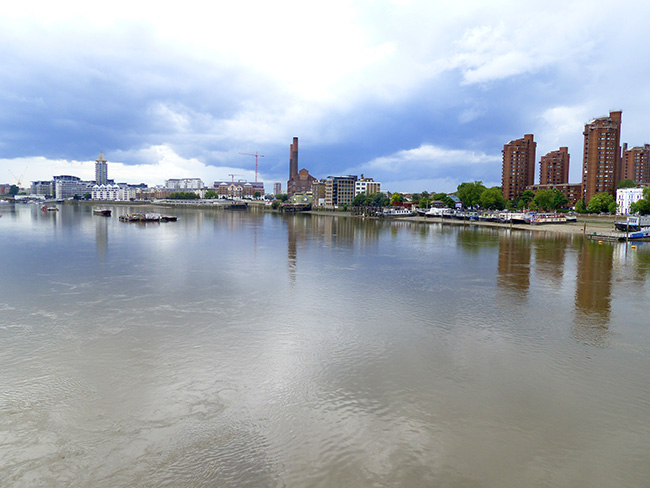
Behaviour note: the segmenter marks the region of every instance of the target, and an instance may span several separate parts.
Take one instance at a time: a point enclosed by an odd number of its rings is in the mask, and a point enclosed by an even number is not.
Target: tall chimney
[[[294,136],[293,142],[290,146],[290,169],[289,180],[293,179],[298,173],[298,138]]]

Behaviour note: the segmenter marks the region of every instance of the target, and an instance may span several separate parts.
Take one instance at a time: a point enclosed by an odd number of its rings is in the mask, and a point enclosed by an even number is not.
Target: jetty
[[[142,223],[151,222],[170,222],[178,220],[176,216],[164,216],[158,213],[143,212],[143,213],[126,214],[118,216],[121,222],[138,222]]]

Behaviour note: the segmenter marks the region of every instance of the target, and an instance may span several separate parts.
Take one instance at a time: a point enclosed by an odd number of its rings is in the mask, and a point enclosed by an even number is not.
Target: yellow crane
[[[27,169],[27,167],[25,167],[19,178],[10,170],[9,171],[12,175],[16,181],[16,186],[21,187],[21,181]]]

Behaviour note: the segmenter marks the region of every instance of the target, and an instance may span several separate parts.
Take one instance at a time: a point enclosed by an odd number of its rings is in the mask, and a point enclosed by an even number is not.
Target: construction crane
[[[18,178],[10,169],[9,171],[12,175],[16,181],[16,184],[20,189],[21,185],[21,181],[27,169],[27,166]]]
[[[258,158],[260,157],[264,157],[264,155],[261,155],[256,152],[255,154],[245,153],[238,153],[242,155],[253,156],[255,157],[255,183],[257,183],[258,179]]]
[[[231,175],[232,180],[230,181],[234,182],[234,177],[237,176],[242,176],[244,175],[234,174],[229,174],[230,177]]]

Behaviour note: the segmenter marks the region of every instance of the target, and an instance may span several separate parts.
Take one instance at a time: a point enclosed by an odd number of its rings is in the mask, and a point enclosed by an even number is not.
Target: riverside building
[[[199,178],[184,178],[180,179],[169,179],[165,181],[165,185],[168,189],[177,190],[200,190],[204,188],[204,182]]]
[[[351,175],[345,176],[328,176],[325,182],[325,206],[330,206],[334,207],[344,205],[350,205],[355,195],[355,183],[357,180],[357,176]]]
[[[536,143],[533,139],[533,134],[526,134],[523,138],[514,140],[504,145],[502,153],[502,189],[504,198],[508,200],[512,200],[521,196],[527,187],[534,184],[535,161]]]
[[[362,173],[360,179],[355,182],[355,190],[354,195],[355,197],[360,194],[364,194],[369,195],[381,192],[381,182],[376,182],[371,178],[365,178]]]
[[[104,156],[102,151],[96,160],[95,167],[95,183],[98,185],[108,185],[107,170],[107,161]]]
[[[540,185],[562,185],[568,183],[569,171],[569,162],[570,156],[568,152],[568,147],[560,147],[557,151],[552,151],[541,157],[539,164],[540,172]]]
[[[645,144],[644,146],[627,148],[627,144],[624,144],[622,153],[623,161],[622,163],[623,173],[620,179],[622,180],[627,179],[632,180],[638,184],[650,184],[650,144]]]
[[[585,125],[582,175],[583,201],[587,204],[595,194],[605,192],[615,195],[617,183],[622,179],[620,135],[622,111],[611,111],[609,116],[594,119]]]
[[[287,183],[287,197],[292,197],[294,193],[302,193],[311,191],[311,186],[317,179],[309,174],[308,169],[302,169],[298,172],[298,138],[294,136],[293,141],[290,145],[289,179]]]
[[[618,189],[616,193],[617,213],[623,215],[628,215],[630,212],[630,208],[631,204],[636,202],[643,198],[643,187],[637,187],[635,188],[630,188]]]

